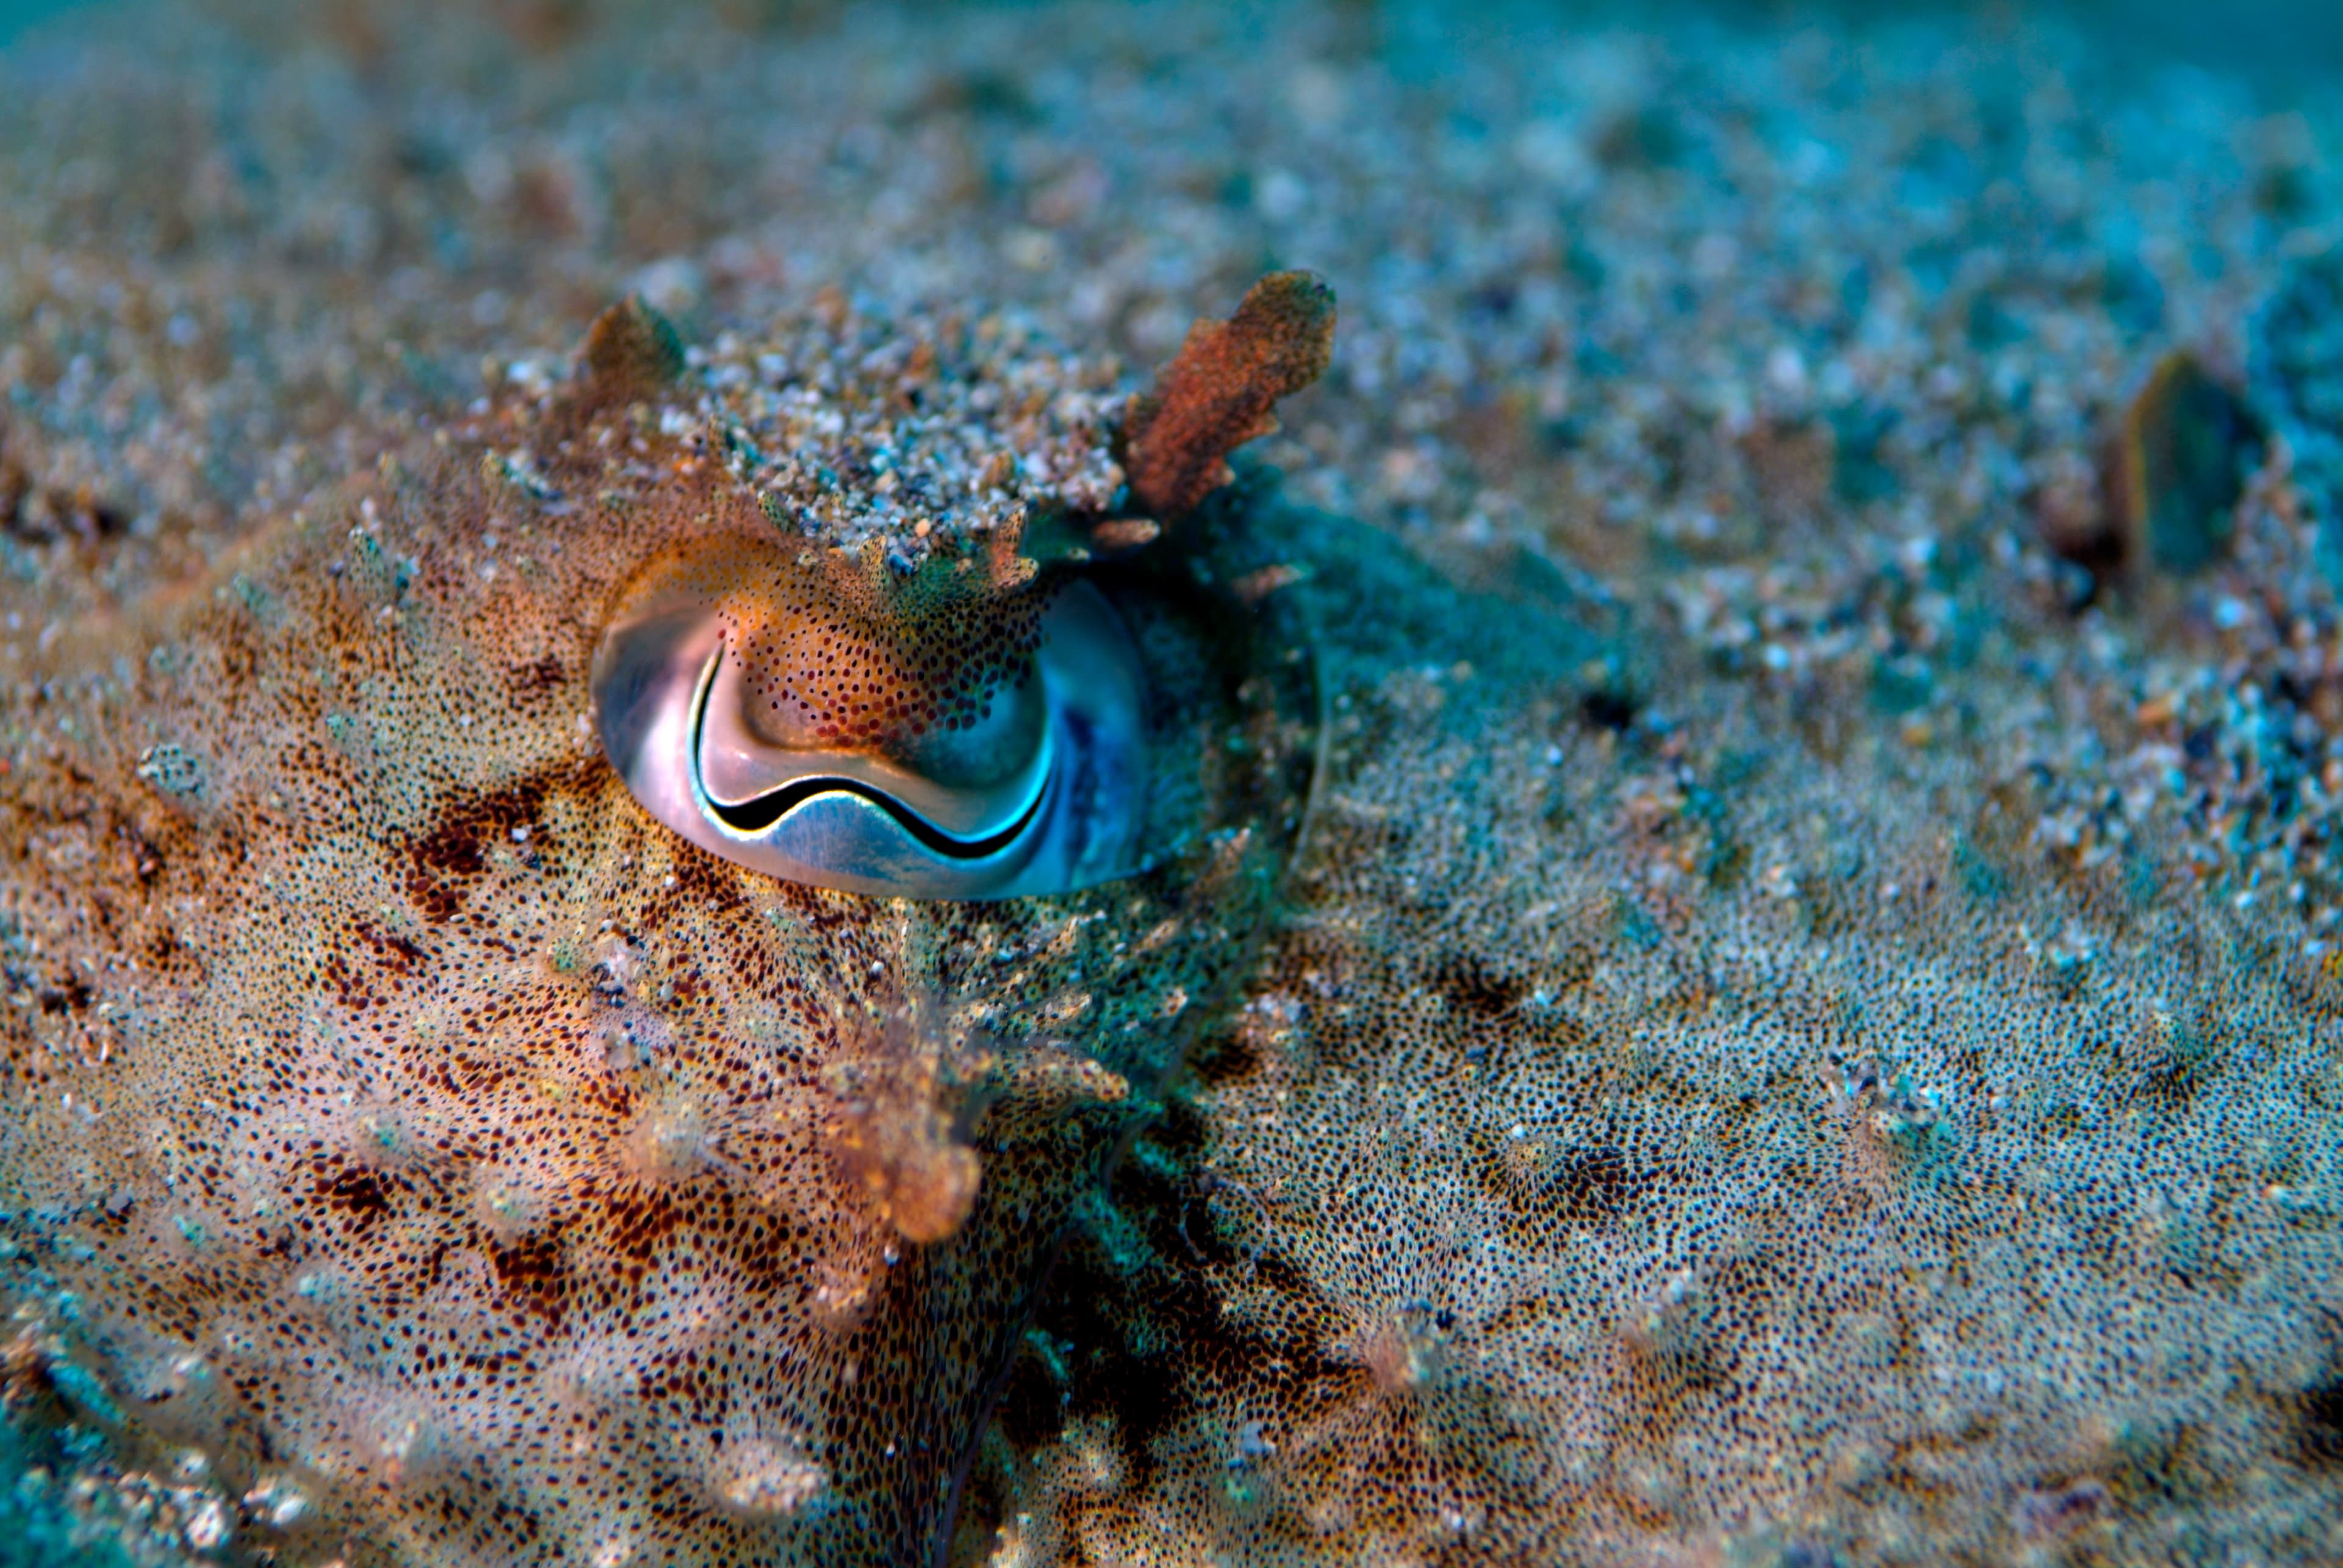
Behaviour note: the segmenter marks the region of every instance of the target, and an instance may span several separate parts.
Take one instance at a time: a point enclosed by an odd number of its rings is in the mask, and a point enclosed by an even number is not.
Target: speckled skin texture
[[[150,1462],[190,1444],[228,1495],[299,1496],[301,1515],[259,1544],[357,1563],[819,1563],[920,1558],[950,1515],[981,1418],[1064,1224],[1202,1020],[1218,1013],[1248,962],[1309,769],[1307,665],[1244,668],[1246,630],[1191,624],[1161,591],[1131,587],[1132,632],[1150,651],[1162,771],[1149,833],[1160,870],[1081,896],[991,908],[876,900],[780,884],[687,847],[641,812],[592,741],[584,675],[600,623],[643,567],[677,550],[793,563],[813,542],[785,538],[700,436],[659,437],[652,404],[588,417],[569,394],[488,414],[289,524],[248,567],[104,673],[15,711],[19,733],[54,738],[7,779],[7,937],[24,1006],[7,1014],[10,1080],[0,1198],[52,1322],[85,1355],[103,1389],[84,1410]],[[516,481],[486,436],[532,442],[529,483]]]
[[[1792,761],[1767,741],[1792,715],[1680,698],[1668,732],[1612,727],[1574,677],[1604,618],[1562,593],[1412,589],[1388,573],[1337,571],[1317,580],[1326,625],[1399,620],[1390,638],[1338,639],[1334,752],[1282,932],[1241,1016],[1200,1055],[1197,1087],[1118,1178],[1116,1223],[1097,1228],[1043,1318],[1069,1372],[1031,1362],[993,1439],[1011,1562],[2158,1562],[2218,1543],[2278,1561],[2321,1561],[2336,1551],[2338,1238],[2328,1201],[2343,1091],[2332,971],[2292,953],[2282,927],[2210,901],[2155,849],[2087,872],[2028,839],[2026,793],[1892,749]],[[1548,646],[1471,628],[1535,616]],[[1659,654],[1654,685],[1683,692],[1697,678]]]
[[[2337,98],[2044,20],[1590,21],[1444,7],[680,14],[608,5],[417,12],[248,6],[10,57],[0,251],[0,672],[5,672],[8,1280],[25,1315],[5,1369],[30,1460],[143,1552],[186,1553],[216,1503],[231,1547],[292,1563],[811,1560],[1030,1563],[2057,1563],[2343,1561],[2342,618],[2335,598]],[[1332,366],[1222,497],[1119,567],[1118,603],[1162,617],[1163,732],[1193,771],[1158,871],[1076,898],[969,912],[788,890],[676,847],[596,764],[580,685],[600,617],[682,533],[757,528],[920,560],[1046,498],[1111,509],[1115,420],[1192,322],[1279,266],[1322,271],[1343,299]],[[2106,477],[2198,471],[2121,448],[2173,420],[2125,416],[2175,351],[2252,407],[2199,551],[2091,554],[2133,505]],[[674,316],[689,357],[666,394],[593,400],[620,437],[563,454],[556,426],[586,324],[632,287]],[[1264,639],[1208,678],[1178,650],[1254,625]]]

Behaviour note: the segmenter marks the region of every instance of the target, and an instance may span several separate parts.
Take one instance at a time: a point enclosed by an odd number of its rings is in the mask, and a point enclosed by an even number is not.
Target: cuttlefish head
[[[1149,394],[1132,400],[1115,439],[1129,504],[1082,514],[1043,506],[984,537],[940,545],[918,566],[890,565],[882,547],[818,548],[744,518],[679,546],[636,575],[606,622],[592,676],[604,751],[643,806],[677,833],[722,857],[776,876],[848,891],[978,900],[1070,891],[1139,869],[1145,837],[1180,841],[1182,809],[1151,821],[1151,770],[1202,809],[1194,762],[1149,731],[1149,691],[1208,726],[1221,708],[1206,672],[1254,633],[1212,636],[1159,594],[1118,601],[1083,569],[1138,550],[1230,479],[1229,450],[1276,427],[1272,408],[1326,368],[1335,318],[1332,294],[1321,278],[1295,271],[1262,278],[1226,322],[1199,322]],[[673,384],[687,358],[672,329],[639,300],[626,300],[597,320],[582,352],[578,415],[589,419]],[[1157,665],[1148,678],[1119,602],[1150,630]]]
[[[665,825],[718,855],[785,879],[868,894],[977,900],[1067,891],[1134,870],[1147,788],[1139,656],[1113,608],[1087,582],[1045,580],[1024,560],[1001,570],[970,557],[933,557],[908,575],[849,552],[802,550],[751,536],[710,542],[651,568],[607,626],[592,676],[604,749],[636,797]]]

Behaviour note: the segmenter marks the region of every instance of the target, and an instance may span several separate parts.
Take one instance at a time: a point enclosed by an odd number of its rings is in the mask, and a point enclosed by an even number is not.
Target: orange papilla
[[[1333,292],[1325,280],[1308,271],[1269,274],[1254,285],[1228,321],[1200,320],[1192,326],[1177,357],[1159,372],[1152,391],[1134,400],[1124,426],[1121,457],[1135,504],[1166,519],[1189,510],[1232,477],[1224,460],[1228,451],[1275,429],[1274,403],[1316,381],[1330,364],[1336,312]]]

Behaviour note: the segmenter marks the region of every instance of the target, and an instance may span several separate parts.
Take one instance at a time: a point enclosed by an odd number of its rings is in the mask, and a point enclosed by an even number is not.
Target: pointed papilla
[[[1277,428],[1274,403],[1316,381],[1330,364],[1336,311],[1334,293],[1325,279],[1307,270],[1270,274],[1253,286],[1230,320],[1196,322],[1175,358],[1159,372],[1153,390],[1133,400],[1123,427],[1121,457],[1136,508],[1167,520],[1187,511],[1233,477],[1224,458],[1233,448]]]

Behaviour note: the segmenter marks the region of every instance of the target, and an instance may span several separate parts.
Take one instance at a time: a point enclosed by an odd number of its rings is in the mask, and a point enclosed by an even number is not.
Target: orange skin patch
[[[969,557],[934,556],[908,575],[852,552],[807,548],[792,553],[783,541],[744,534],[685,547],[639,576],[626,596],[668,594],[699,600],[715,618],[750,697],[743,719],[756,738],[780,749],[855,752],[914,764],[918,754],[990,719],[997,698],[1031,683],[1052,584],[1031,573],[998,588]]]

